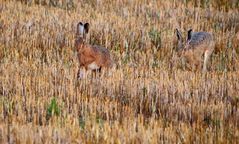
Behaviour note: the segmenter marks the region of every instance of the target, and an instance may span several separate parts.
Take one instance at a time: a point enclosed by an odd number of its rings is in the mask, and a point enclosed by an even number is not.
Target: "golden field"
[[[26,0],[12,1],[1,0],[0,7],[0,143],[138,143],[239,143],[239,40],[236,35],[239,30],[239,1],[218,1],[214,0],[208,1],[201,0],[195,1],[171,0],[167,1],[155,0],[117,0],[113,1],[109,0],[96,1],[92,0],[70,0],[53,5],[46,0],[39,4],[39,0],[31,3]],[[185,37],[187,29],[191,28],[195,31],[207,31],[215,34],[216,46],[210,62],[210,71],[204,74],[183,69],[175,51],[176,42],[175,28],[181,28]],[[95,44],[107,47],[112,53],[116,68],[99,76],[93,77],[89,75],[86,79],[80,80],[76,79],[78,64],[77,54],[74,46],[76,26],[79,21],[90,22],[90,33],[87,39],[90,44]]]

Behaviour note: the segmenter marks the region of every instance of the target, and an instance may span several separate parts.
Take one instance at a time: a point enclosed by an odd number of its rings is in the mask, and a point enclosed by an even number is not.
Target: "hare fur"
[[[191,65],[192,67],[192,69],[196,70],[201,69],[202,64],[203,62],[203,71],[205,72],[207,71],[208,63],[209,60],[215,48],[215,42],[212,34],[207,32],[193,32],[191,28],[188,32],[187,40],[184,44],[183,39],[181,32],[177,29],[176,30],[177,37],[178,39],[178,43],[177,50],[180,54],[180,56],[184,59],[186,63]],[[204,56],[204,59],[202,63],[202,60],[202,56]]]
[[[113,61],[110,54],[110,51],[104,47],[96,45],[91,45],[86,43],[86,35],[88,34],[89,30],[89,23],[82,24],[84,23],[80,22],[77,24],[77,28],[75,46],[77,51],[79,63],[79,68],[78,72],[77,77],[80,78],[84,77],[84,73],[82,69],[83,67],[86,71],[89,70],[96,71],[100,71],[102,67],[103,68],[111,68],[113,65]]]

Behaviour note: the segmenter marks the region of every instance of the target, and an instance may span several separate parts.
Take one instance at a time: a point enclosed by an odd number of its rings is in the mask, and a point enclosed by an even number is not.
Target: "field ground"
[[[180,0],[158,1],[136,0],[129,1],[123,0],[112,1],[108,0],[100,1],[87,0],[75,1],[74,5],[65,7],[64,4],[54,5],[27,4],[22,1],[1,1],[0,6],[0,143],[135,143],[239,143],[239,44],[235,34],[239,31],[239,13],[237,1],[204,1]],[[208,31],[214,34],[216,42],[216,47],[210,62],[210,72],[204,74],[183,69],[174,50],[176,41],[175,28],[180,28],[186,37],[186,31],[190,28],[196,31]],[[76,25],[79,21],[90,22],[90,34],[88,38],[89,43],[101,45],[107,47],[113,55],[116,68],[104,74],[100,77],[89,77],[83,80],[76,80],[76,75],[78,68],[77,54],[74,45]]]

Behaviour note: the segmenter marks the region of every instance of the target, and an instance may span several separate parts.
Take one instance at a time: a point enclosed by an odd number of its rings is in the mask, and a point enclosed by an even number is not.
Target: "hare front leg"
[[[207,65],[209,60],[212,53],[212,51],[210,51],[206,50],[204,54],[204,61],[203,68],[203,72],[206,72],[207,70]]]
[[[202,63],[201,59],[201,55],[194,55],[193,63],[194,67],[194,71],[200,71],[201,69],[201,63]]]
[[[77,79],[84,79],[86,75],[86,69],[85,68],[80,66],[77,73]]]

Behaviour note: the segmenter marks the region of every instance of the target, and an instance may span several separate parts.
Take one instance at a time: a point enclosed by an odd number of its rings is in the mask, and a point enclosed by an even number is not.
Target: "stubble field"
[[[115,1],[105,0],[101,1],[85,0],[73,1],[73,5],[61,3],[57,5],[43,4],[26,3],[22,1],[1,1],[0,6],[0,143],[135,143],[239,143],[239,39],[235,36],[239,29],[239,19],[238,2],[233,0],[219,3],[215,0],[207,1],[175,1],[119,0]],[[176,42],[175,28],[181,28],[185,38],[187,30],[191,28],[195,31],[208,31],[214,34],[216,42],[216,47],[210,62],[210,71],[205,74],[184,69],[177,57],[175,50]],[[78,68],[77,54],[74,47],[76,26],[79,21],[90,22],[90,33],[87,39],[89,43],[104,46],[110,50],[115,62],[115,68],[100,76],[77,80],[76,76]]]

